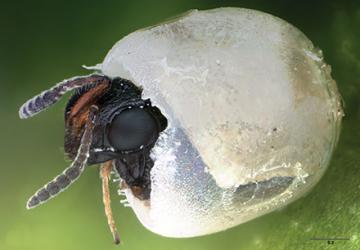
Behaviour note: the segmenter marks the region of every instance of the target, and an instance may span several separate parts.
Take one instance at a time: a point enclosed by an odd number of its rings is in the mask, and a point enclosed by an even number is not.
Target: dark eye
[[[114,118],[109,128],[108,133],[108,139],[111,145],[116,149],[121,151],[126,150],[134,150],[139,148],[142,146],[146,146],[152,143],[157,139],[158,135],[158,130],[157,125],[154,119],[150,113],[143,109],[138,108],[134,108],[122,112]]]

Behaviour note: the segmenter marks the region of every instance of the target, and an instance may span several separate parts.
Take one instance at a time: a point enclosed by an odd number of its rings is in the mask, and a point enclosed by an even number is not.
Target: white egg
[[[330,77],[330,67],[324,63],[321,53],[302,32],[285,21],[269,14],[253,10],[236,8],[220,8],[206,11],[192,11],[169,22],[134,32],[117,42],[98,67],[105,75],[125,77],[144,89],[144,98],[150,98],[168,119],[169,125],[161,135],[151,154],[155,164],[151,172],[152,189],[150,201],[145,202],[138,200],[126,189],[127,199],[140,221],[150,230],[161,235],[172,237],[190,237],[208,234],[227,229],[282,207],[302,196],[317,183],[326,169],[338,138],[342,114],[341,99],[334,80]]]

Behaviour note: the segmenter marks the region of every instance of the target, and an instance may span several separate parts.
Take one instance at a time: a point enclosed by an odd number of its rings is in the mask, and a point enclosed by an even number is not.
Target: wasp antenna
[[[104,81],[110,82],[109,78],[103,75],[99,74],[91,74],[91,75],[76,77],[65,80],[57,84],[53,87],[49,89],[44,91],[38,95],[35,96],[27,101],[20,107],[19,112],[19,116],[22,120],[33,116],[49,107],[59,101],[64,94],[74,89],[79,88],[88,84],[97,83]]]
[[[84,170],[89,156],[89,153],[92,140],[92,135],[94,126],[95,118],[96,118],[95,113],[98,110],[96,106],[92,106],[90,109],[89,117],[85,126],[85,129],[81,139],[81,143],[78,149],[77,155],[71,165],[60,174],[42,188],[37,191],[27,202],[27,210],[35,207],[46,202],[50,199],[56,197],[60,193],[66,189],[80,177]]]
[[[110,230],[113,236],[114,241],[115,245],[120,243],[120,239],[119,234],[116,227],[115,222],[113,218],[112,212],[110,204],[111,201],[110,196],[109,185],[109,181],[112,169],[112,161],[109,161],[102,164],[100,171],[100,176],[102,180],[103,201],[105,208],[105,212]]]

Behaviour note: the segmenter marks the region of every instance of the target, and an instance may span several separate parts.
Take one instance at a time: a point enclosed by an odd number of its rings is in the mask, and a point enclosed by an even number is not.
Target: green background
[[[210,249],[360,249],[360,131],[360,1],[223,1],[198,0],[166,1],[22,1],[2,2],[0,13],[0,157],[0,250],[115,249],[186,249],[193,250]],[[62,79],[89,73],[79,67],[83,64],[93,65],[101,61],[114,43],[127,34],[140,28],[155,24],[193,8],[206,9],[221,6],[237,6],[261,10],[283,18],[302,30],[317,46],[323,49],[326,61],[333,67],[333,75],[346,104],[341,137],[336,151],[326,174],[310,194],[285,208],[221,233],[192,239],[173,239],[161,237],[146,230],[137,220],[131,209],[121,207],[113,184],[113,209],[123,241],[122,246],[114,246],[104,216],[98,168],[88,169],[80,180],[70,189],[45,205],[30,211],[25,210],[25,203],[33,192],[63,170],[70,163],[63,160],[63,111],[65,100],[35,118],[24,121],[18,118],[18,107],[28,98]],[[350,241],[338,241],[329,246],[326,241],[310,241],[310,237],[349,237]]]

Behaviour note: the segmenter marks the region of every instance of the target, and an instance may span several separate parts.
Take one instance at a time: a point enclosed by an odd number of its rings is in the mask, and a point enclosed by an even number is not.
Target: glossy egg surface
[[[302,196],[316,184],[325,171],[337,141],[342,114],[340,98],[335,82],[330,75],[330,67],[323,61],[322,54],[302,32],[282,19],[254,10],[235,8],[220,8],[206,11],[192,11],[171,21],[134,32],[117,42],[107,55],[102,64],[97,66],[104,74],[129,79],[142,88],[144,97],[150,99],[168,119],[169,125],[161,134],[151,154],[155,164],[151,172],[152,189],[150,200],[145,202],[138,200],[126,189],[127,199],[141,222],[153,232],[170,237],[192,237],[217,232],[237,225],[284,206]]]

